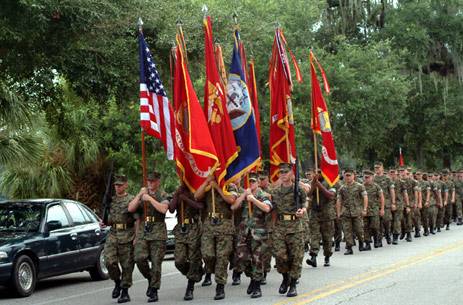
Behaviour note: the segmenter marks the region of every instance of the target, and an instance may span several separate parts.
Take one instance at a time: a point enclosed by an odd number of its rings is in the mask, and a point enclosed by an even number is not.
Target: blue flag
[[[236,29],[235,34],[235,41],[226,91],[227,91],[227,108],[234,133],[236,143],[238,147],[238,157],[231,163],[227,169],[227,173],[226,180],[237,178],[253,168],[257,165],[260,159],[258,141],[251,101],[245,79],[244,71],[242,69],[242,61],[239,50],[239,33]]]

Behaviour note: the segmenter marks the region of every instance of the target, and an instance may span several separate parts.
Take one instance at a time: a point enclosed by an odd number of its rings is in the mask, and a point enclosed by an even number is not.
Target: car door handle
[[[101,233],[101,230],[99,229],[95,229],[95,232],[98,237]]]
[[[72,240],[76,240],[77,238],[77,233],[71,233],[70,235]]]

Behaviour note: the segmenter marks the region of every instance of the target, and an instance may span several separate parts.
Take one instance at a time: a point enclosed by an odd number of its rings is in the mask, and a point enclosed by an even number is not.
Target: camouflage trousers
[[[306,212],[303,217],[304,234],[305,238],[304,242],[305,246],[309,244],[311,239],[311,232],[310,223],[308,215],[308,213]]]
[[[190,225],[186,225],[186,229],[182,232],[181,227],[178,223],[174,229],[175,241],[174,259],[176,268],[188,279],[197,282],[201,281],[204,271],[202,267],[201,246],[201,226],[198,222]]]
[[[341,243],[342,241],[342,230],[343,232],[342,225],[342,221],[340,218],[336,218],[334,221],[334,239],[335,243]]]
[[[310,240],[310,255],[318,255],[320,248],[320,241],[322,241],[323,247],[323,252],[325,257],[329,257],[333,254],[332,250],[332,246],[335,228],[334,225],[334,220],[322,221],[315,219],[311,219],[310,224],[311,237]]]
[[[421,209],[417,208],[413,208],[412,211],[413,227],[414,225],[415,230],[419,231],[421,228]]]
[[[384,213],[384,214],[380,219],[381,224],[380,225],[381,236],[389,236],[391,233],[392,216],[392,212],[390,208],[385,208]]]
[[[381,216],[378,215],[374,216],[367,216],[363,218],[364,228],[364,240],[367,242],[371,242],[371,237],[375,238],[373,239],[375,240],[379,240],[380,234],[380,217]]]
[[[299,279],[301,274],[302,262],[304,255],[304,241],[305,239],[303,231],[293,233],[289,233],[283,228],[279,228],[277,224],[272,234],[273,254],[276,260],[277,271],[282,274],[287,273],[289,274],[290,278]]]
[[[161,283],[162,263],[164,258],[166,247],[166,242],[163,240],[152,240],[138,239],[135,246],[135,261],[138,268],[144,277],[149,280],[149,286],[153,288],[159,289]],[[151,261],[151,268],[149,262],[149,261]]]
[[[438,228],[442,228],[444,223],[445,208],[443,207],[437,207],[437,212],[436,227]]]
[[[268,252],[267,243],[266,242],[267,238],[254,238],[250,231],[246,232],[240,232],[239,239],[236,251],[236,271],[242,273],[240,272],[245,272],[246,276],[250,277],[253,280],[261,281],[264,277],[264,253]]]
[[[227,280],[227,268],[229,261],[229,257],[233,250],[233,234],[226,234],[215,232],[210,223],[206,222],[205,221],[203,233],[201,239],[201,251],[205,265],[206,273],[215,273],[215,280],[217,284],[226,284]]]
[[[346,247],[351,248],[354,244],[354,233],[357,238],[358,238],[359,242],[363,243],[364,239],[362,216],[355,217],[351,217],[343,216],[342,219],[342,225],[345,239],[346,243]]]
[[[422,213],[423,219],[422,217],[423,222],[423,226],[425,230],[431,229],[431,228],[435,229],[436,228],[437,208],[434,204],[433,206],[425,207],[422,208]]]
[[[403,211],[402,224],[402,233],[410,233],[412,230],[413,222],[412,217],[412,213],[411,209],[408,213],[405,207]]]
[[[265,244],[265,248],[269,250],[265,251],[264,251],[263,255],[264,267],[264,271],[265,273],[269,273],[271,270],[271,263],[272,253],[271,249],[273,248],[272,243],[272,232],[269,232],[269,237],[268,239],[263,241]]]
[[[121,288],[128,288],[132,286],[132,275],[134,267],[134,263],[133,248],[132,242],[121,244],[114,240],[109,236],[105,244],[104,251],[104,255],[105,263],[109,273],[110,278],[114,281],[121,280]],[[119,263],[121,268],[120,270]]]
[[[462,218],[463,216],[463,200],[457,197],[456,200],[456,208],[457,216],[458,218]]]
[[[403,216],[403,209],[398,209],[394,211],[392,211],[392,230],[393,234],[400,234],[401,232],[401,224]]]
[[[444,208],[444,223],[446,224],[450,224],[451,220],[453,217],[453,210],[455,206],[456,205],[449,202]]]

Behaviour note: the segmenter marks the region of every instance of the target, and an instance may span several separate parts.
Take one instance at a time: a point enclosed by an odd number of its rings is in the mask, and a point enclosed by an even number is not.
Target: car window
[[[83,205],[79,205],[79,206],[87,215],[92,221],[93,222],[98,222],[99,220],[98,218],[87,206]]]
[[[69,221],[65,213],[63,208],[59,205],[53,205],[48,209],[47,218],[47,222],[54,221],[60,221],[63,227],[70,226]]]
[[[71,217],[74,224],[75,225],[79,225],[89,223],[93,222],[91,220],[86,213],[84,213],[78,205],[77,203],[69,201],[65,201],[64,204],[68,211]]]

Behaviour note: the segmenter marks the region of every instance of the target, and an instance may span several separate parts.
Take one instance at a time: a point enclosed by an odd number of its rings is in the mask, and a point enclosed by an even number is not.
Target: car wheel
[[[109,278],[109,273],[106,266],[104,258],[104,249],[102,249],[99,253],[95,266],[89,270],[92,280],[96,281],[105,280]]]
[[[26,255],[19,256],[14,265],[12,277],[12,286],[16,293],[20,297],[25,297],[30,296],[33,292],[35,288],[37,280],[36,269],[34,263],[30,257]]]

